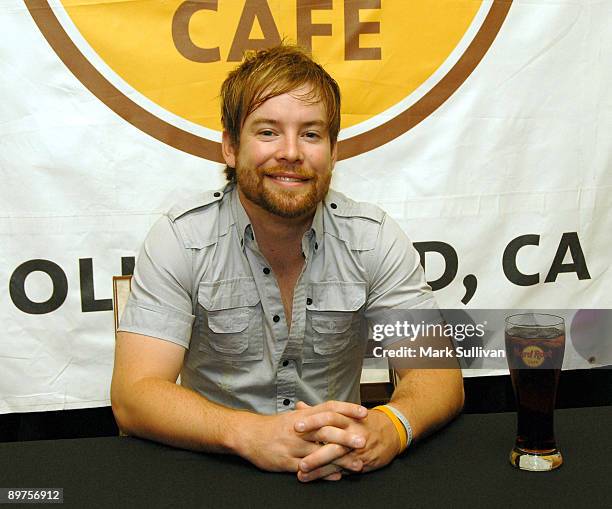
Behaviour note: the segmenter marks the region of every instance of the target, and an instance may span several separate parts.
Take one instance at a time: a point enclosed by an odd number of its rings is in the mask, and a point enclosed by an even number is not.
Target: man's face
[[[287,218],[297,218],[312,213],[317,205],[327,194],[336,157],[336,150],[331,148],[324,105],[320,102],[310,103],[299,98],[309,92],[310,88],[299,88],[292,92],[269,99],[247,117],[241,132],[239,149],[232,147],[225,132],[223,139],[223,152],[228,165],[235,168],[238,187],[244,198],[273,214]]]

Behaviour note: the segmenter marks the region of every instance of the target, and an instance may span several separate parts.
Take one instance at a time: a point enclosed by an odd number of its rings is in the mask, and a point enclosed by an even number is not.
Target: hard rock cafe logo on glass
[[[514,447],[509,455],[511,464],[523,470],[536,471],[551,470],[560,466],[564,462],[556,443],[554,432],[554,412],[558,383],[563,361],[565,345],[565,324],[563,318],[547,314],[528,313],[506,317],[505,336],[507,357],[517,408],[517,434]]]
[[[434,111],[456,91],[479,63],[495,39],[512,4],[511,0],[453,0],[451,8],[447,0],[419,0],[388,2],[377,0],[294,0],[290,1],[248,0],[176,0],[137,2],[101,2],[97,0],[24,0],[34,20],[51,46],[69,69],[91,92],[124,119],[150,135],[178,149],[209,160],[221,162],[218,94],[223,78],[237,65],[245,51],[272,46],[284,39],[311,50],[314,56],[338,81],[343,92],[342,128],[339,146],[339,159],[351,157],[380,146],[411,129]]]
[[[514,355],[519,356],[526,368],[536,368],[541,366],[544,362],[546,358],[550,358],[552,354],[550,351],[545,351],[538,346],[526,346],[522,349],[515,347]]]

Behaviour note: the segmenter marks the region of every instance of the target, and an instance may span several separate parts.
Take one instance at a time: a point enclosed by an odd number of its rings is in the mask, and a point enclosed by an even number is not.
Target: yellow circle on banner
[[[61,0],[64,8],[81,35],[109,68],[134,89],[162,108],[192,122],[211,129],[220,130],[218,89],[228,72],[238,64],[242,51],[265,41],[269,45],[283,39],[311,47],[316,60],[322,64],[339,83],[343,93],[342,124],[345,128],[375,117],[412,93],[442,65],[466,33],[483,2],[474,0],[413,0],[409,1],[353,0],[206,0],[190,1],[176,0],[135,2],[124,0],[103,3],[98,0]]]
[[[527,346],[522,350],[521,355],[522,360],[525,365],[531,368],[539,367],[543,364],[545,359],[545,355],[543,349],[537,346]]]

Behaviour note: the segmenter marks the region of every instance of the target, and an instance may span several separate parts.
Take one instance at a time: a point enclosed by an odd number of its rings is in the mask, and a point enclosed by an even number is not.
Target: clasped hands
[[[242,455],[264,470],[296,472],[298,480],[305,482],[321,479],[339,481],[344,474],[371,471],[382,467],[389,463],[400,452],[400,440],[391,420],[381,412],[368,410],[360,405],[336,401],[329,401],[312,407],[302,402],[298,402],[294,411],[271,416],[262,416],[251,430],[249,443]]]

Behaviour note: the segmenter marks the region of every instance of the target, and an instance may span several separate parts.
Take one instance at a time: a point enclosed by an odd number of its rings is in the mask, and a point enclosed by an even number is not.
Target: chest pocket
[[[358,347],[362,342],[362,318],[361,309],[365,303],[366,297],[366,290],[365,283],[357,282],[319,282],[309,284],[312,304],[307,306],[307,337],[313,340],[305,342],[305,360],[313,361],[339,355]]]
[[[198,319],[199,350],[216,358],[240,362],[244,361],[261,360],[263,356],[263,329],[261,305],[254,279],[246,277],[237,279],[211,282],[201,282],[198,291]]]

